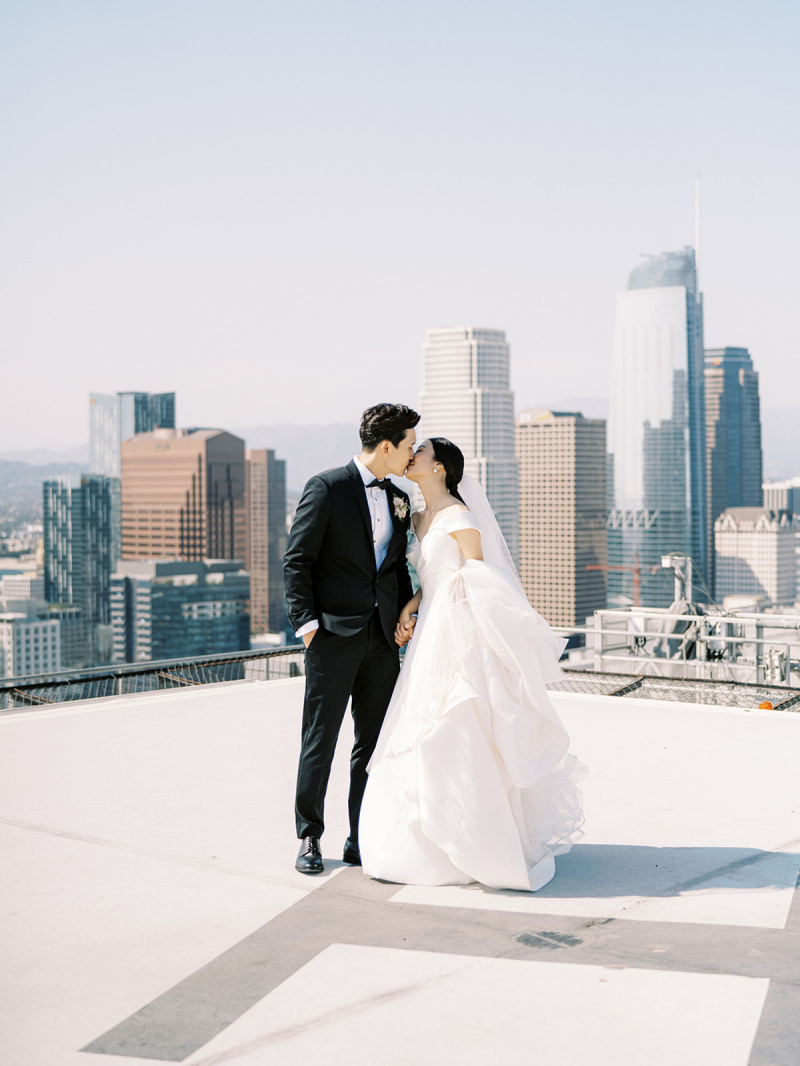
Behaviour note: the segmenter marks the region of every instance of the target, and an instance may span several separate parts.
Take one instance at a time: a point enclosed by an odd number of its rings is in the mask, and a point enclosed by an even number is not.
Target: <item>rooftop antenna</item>
[[[700,254],[700,176],[698,171],[695,181],[695,229],[694,242],[695,258],[696,274],[699,274]]]

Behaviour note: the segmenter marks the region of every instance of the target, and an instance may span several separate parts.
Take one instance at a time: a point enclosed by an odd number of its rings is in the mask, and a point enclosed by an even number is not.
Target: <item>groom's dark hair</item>
[[[403,404],[381,403],[367,409],[363,413],[359,431],[363,449],[368,452],[374,451],[383,440],[388,440],[395,448],[399,445],[408,430],[414,428],[420,420],[420,414]]]

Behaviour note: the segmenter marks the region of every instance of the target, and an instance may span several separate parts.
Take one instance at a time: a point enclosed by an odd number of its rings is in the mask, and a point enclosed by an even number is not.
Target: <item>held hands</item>
[[[406,645],[411,640],[416,622],[416,616],[411,616],[404,620],[402,613],[395,628],[394,638],[397,645],[401,647]]]
[[[412,638],[417,619],[416,614],[420,603],[421,597],[418,593],[401,611],[396,626],[394,636],[395,642],[401,647],[407,644]]]

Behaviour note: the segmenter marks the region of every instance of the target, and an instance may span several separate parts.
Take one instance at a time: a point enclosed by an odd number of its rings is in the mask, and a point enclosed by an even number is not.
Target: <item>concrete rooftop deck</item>
[[[9,714],[0,718],[0,822],[5,860],[2,882],[2,1061],[5,1066],[87,1066],[159,1059],[190,1064],[291,1064],[320,1059],[327,1064],[536,1062],[554,1066],[786,1066],[800,1062],[800,908],[794,894],[800,866],[800,714],[742,711],[558,693],[555,698],[590,776],[585,782],[586,836],[558,865],[557,879],[536,896],[468,888],[421,889],[374,882],[338,862],[344,837],[348,734],[343,735],[333,774],[323,848],[329,873],[315,880],[294,873],[293,791],[303,680],[242,682]]]

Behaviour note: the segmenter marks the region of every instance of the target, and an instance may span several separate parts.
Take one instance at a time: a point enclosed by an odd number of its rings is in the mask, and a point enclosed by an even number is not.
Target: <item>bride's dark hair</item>
[[[444,468],[446,476],[446,487],[449,493],[461,502],[465,503],[457,488],[463,476],[464,468],[464,457],[459,447],[448,439],[434,436],[431,440],[435,460],[441,463]]]

